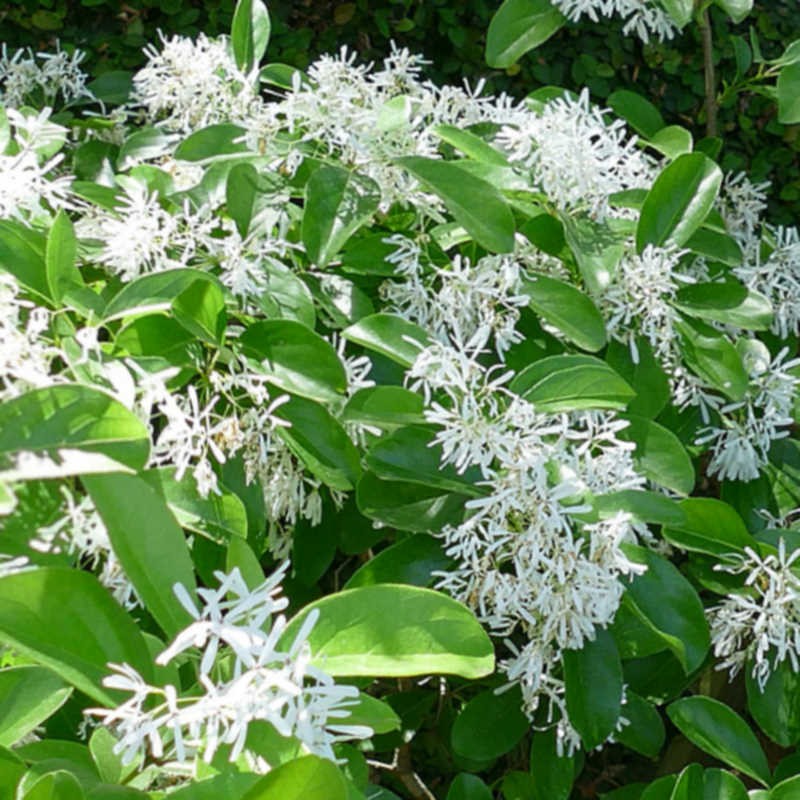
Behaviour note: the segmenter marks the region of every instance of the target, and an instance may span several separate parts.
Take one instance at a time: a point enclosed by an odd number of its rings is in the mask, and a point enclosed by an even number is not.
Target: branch
[[[699,21],[703,47],[705,95],[706,127],[706,135],[710,137],[716,136],[718,131],[717,115],[718,109],[716,94],[716,77],[713,56],[713,33],[709,11],[707,6],[702,12]]]

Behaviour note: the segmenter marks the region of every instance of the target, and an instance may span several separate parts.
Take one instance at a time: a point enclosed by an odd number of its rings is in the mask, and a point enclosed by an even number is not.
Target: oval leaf
[[[489,66],[496,69],[504,69],[516,63],[521,56],[545,42],[566,23],[566,18],[547,0],[505,0],[491,20],[487,34],[485,58]]]

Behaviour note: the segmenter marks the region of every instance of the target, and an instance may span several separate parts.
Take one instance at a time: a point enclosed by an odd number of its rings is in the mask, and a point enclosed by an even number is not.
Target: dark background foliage
[[[489,70],[483,56],[485,33],[498,2],[494,0],[360,0],[353,2],[326,2],[322,0],[273,0],[269,5],[274,29],[268,59],[304,67],[316,56],[348,44],[368,60],[381,60],[393,41],[428,57],[430,78],[438,82],[457,82],[485,77],[489,91],[507,91],[518,97],[547,83],[576,89],[587,84],[595,100],[602,103],[616,88],[632,89],[656,102],[668,122],[688,126],[699,139],[703,134],[703,70],[699,33],[694,26],[670,43],[645,45],[622,34],[618,23],[571,25],[508,71]],[[156,39],[157,32],[212,35],[228,31],[235,0],[128,0],[7,0],[0,14],[0,38],[10,49],[26,45],[40,50],[53,47],[56,40],[89,51],[88,68],[96,74],[112,69],[134,69],[143,62],[142,47]],[[772,217],[777,223],[794,224],[800,215],[800,126],[782,126],[777,122],[775,106],[770,98],[750,91],[731,95],[722,106],[719,128],[725,142],[720,161],[726,170],[746,169],[755,180],[771,180],[774,186]],[[757,3],[753,15],[736,27],[714,8],[713,21],[719,79],[732,81],[737,72],[734,37],[750,38],[750,29],[756,33],[765,57],[776,57],[787,43],[800,37],[800,12],[796,0],[773,0]]]

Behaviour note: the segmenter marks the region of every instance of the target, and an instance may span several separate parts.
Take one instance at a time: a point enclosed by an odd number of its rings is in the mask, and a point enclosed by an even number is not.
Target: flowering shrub
[[[745,786],[796,785],[791,759],[773,772],[744,714],[784,749],[800,741],[795,692],[798,661],[796,548],[798,332],[798,232],[764,220],[765,187],[728,174],[681,127],[660,128],[639,137],[588,97],[547,89],[520,100],[472,86],[436,86],[421,77],[422,59],[396,47],[381,65],[362,65],[344,49],[302,71],[263,62],[270,20],[259,0],[241,1],[228,39],[163,37],[131,80],[86,81],[77,55],[4,54],[0,140],[0,500],[3,528],[0,592],[1,686],[28,699],[0,710],[4,777],[20,797],[295,798],[490,797],[489,784],[506,798],[594,796],[594,764],[624,747],[640,755],[645,780],[667,739],[663,712],[690,741],[733,771],[680,762],[654,783],[625,786],[608,797],[747,797]],[[723,703],[726,672],[746,684],[747,709]],[[647,2],[633,12],[642,24],[666,12]],[[572,3],[564,14],[596,13],[598,5]]]

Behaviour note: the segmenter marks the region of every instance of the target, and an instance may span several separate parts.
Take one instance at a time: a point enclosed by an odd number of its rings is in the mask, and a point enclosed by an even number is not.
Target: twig
[[[705,95],[706,127],[706,135],[710,137],[716,136],[718,131],[717,113],[718,109],[716,94],[716,78],[713,54],[713,33],[709,11],[707,6],[702,12],[699,22],[703,47]]]

